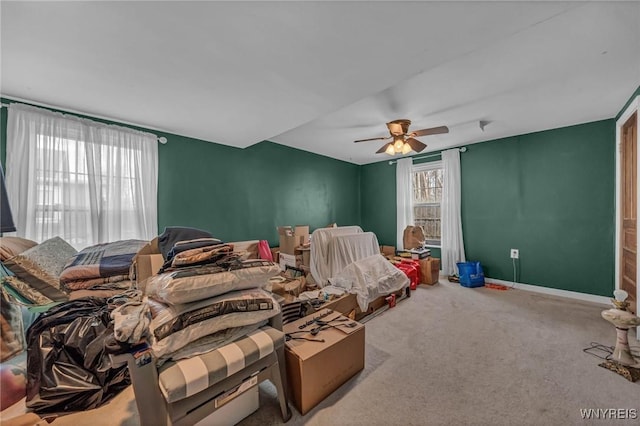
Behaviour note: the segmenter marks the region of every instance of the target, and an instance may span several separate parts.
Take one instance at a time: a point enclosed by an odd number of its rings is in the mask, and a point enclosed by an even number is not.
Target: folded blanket
[[[200,238],[196,239],[176,242],[167,255],[167,261],[172,260],[175,255],[181,252],[192,249],[197,248],[216,245],[224,243],[220,240],[215,238]]]
[[[176,268],[177,267],[209,263],[213,263],[218,260],[233,252],[233,246],[229,244],[223,244],[217,245],[196,248],[179,253],[172,259],[172,267]]]
[[[194,255],[207,251],[211,251],[209,257],[217,254],[218,253],[228,253],[233,251],[233,245],[229,251],[229,244],[223,244],[221,240],[204,238],[203,239],[193,240],[176,243],[169,253],[160,271],[160,273],[170,268],[175,267],[174,262],[177,258],[178,266],[185,266],[202,263],[197,260],[199,259],[192,259]]]
[[[158,244],[159,250],[165,260],[168,258],[168,254],[177,242],[202,238],[214,238],[209,232],[195,228],[185,227],[166,227],[163,233],[158,236]]]
[[[211,265],[218,266],[229,269],[240,267],[242,253],[234,253],[232,244],[221,244],[220,245],[208,246],[184,251],[175,255],[171,260],[166,262],[160,270],[160,273],[191,267],[205,265]]]
[[[142,240],[135,240],[124,240],[110,243],[98,244],[84,249],[70,258],[60,276],[60,282],[64,283],[117,276],[128,275],[134,257],[137,253],[147,242]]]
[[[101,278],[97,278],[82,280],[65,282],[63,285],[68,291],[76,290],[93,288],[93,287],[104,284],[118,283],[124,281],[129,281],[131,276],[127,275],[117,275],[109,277]]]

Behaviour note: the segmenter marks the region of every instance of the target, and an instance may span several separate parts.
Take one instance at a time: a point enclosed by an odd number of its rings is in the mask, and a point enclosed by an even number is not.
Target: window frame
[[[413,186],[413,174],[424,171],[440,169],[443,170],[443,165],[442,160],[436,160],[417,164],[413,164],[411,172],[412,173],[410,193],[412,194],[411,201],[411,211],[413,214],[415,206],[440,206],[440,213],[442,213],[442,200],[438,203],[414,203],[413,198],[414,189]],[[442,238],[440,238],[439,244],[425,244],[426,247],[433,248],[442,248]],[[440,218],[441,228],[442,230],[442,215]],[[415,216],[414,219],[415,222]]]

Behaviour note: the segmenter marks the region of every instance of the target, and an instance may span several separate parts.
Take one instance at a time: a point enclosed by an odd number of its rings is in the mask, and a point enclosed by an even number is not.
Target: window
[[[413,165],[412,178],[412,204],[414,224],[423,228],[425,235],[427,245],[440,246],[441,242],[441,208],[443,184],[443,171],[441,161]]]
[[[33,107],[12,104],[9,108],[7,135],[7,187],[14,216],[18,218],[16,225],[18,235],[40,242],[58,235],[78,250],[94,244],[127,239],[150,239],[157,234],[157,144],[155,135],[117,126],[113,126]]]

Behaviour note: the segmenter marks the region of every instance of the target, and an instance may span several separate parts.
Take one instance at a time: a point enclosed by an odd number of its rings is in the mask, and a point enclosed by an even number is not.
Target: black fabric
[[[159,250],[165,260],[167,260],[169,252],[177,242],[181,241],[198,239],[199,238],[214,238],[209,232],[195,228],[185,227],[166,227],[163,233],[158,236],[158,244]]]
[[[102,298],[83,298],[58,305],[40,315],[27,331],[27,391],[26,406],[37,413],[66,413],[96,408],[109,400],[131,383],[126,364],[113,369],[105,347],[113,334],[110,316],[111,309]]]

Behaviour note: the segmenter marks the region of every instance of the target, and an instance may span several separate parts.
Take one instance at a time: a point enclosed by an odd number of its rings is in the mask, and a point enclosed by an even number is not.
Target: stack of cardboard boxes
[[[418,262],[420,267],[420,283],[422,284],[433,285],[438,283],[440,268],[440,259],[429,256],[428,257],[415,259],[414,260]],[[396,250],[394,246],[380,246],[380,252],[391,261],[402,259],[396,255]]]
[[[288,266],[305,270],[309,268],[310,255],[309,232],[309,226],[296,225],[295,227],[289,226],[282,226],[278,227],[279,241],[279,247],[273,250],[277,252],[277,260],[283,270]]]

